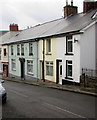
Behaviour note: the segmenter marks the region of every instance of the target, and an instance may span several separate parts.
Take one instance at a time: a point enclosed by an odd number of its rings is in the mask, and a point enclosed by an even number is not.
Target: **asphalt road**
[[[47,88],[36,86],[29,85],[27,84],[5,81],[6,82],[2,85],[6,87],[8,98],[7,103],[2,106],[2,118],[95,118],[95,110],[96,104],[95,106],[96,99],[95,97],[87,95],[81,94],[65,91],[63,91],[55,89]]]

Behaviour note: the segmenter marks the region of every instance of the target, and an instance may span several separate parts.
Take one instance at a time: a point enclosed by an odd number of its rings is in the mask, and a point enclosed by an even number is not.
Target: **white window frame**
[[[17,44],[17,55],[20,55],[20,46],[21,45]]]
[[[73,36],[71,35],[69,36],[67,36],[66,39],[67,43],[66,44],[66,54],[73,54]],[[69,42],[71,42],[71,43],[72,49],[71,47],[72,51],[69,51]]]
[[[24,44],[21,44],[21,55],[24,55]]]
[[[47,39],[46,42],[46,49],[47,53],[51,53],[51,39]]]
[[[72,39],[68,39],[67,48],[67,53],[72,54],[73,52],[73,40]],[[68,45],[70,41],[72,45],[72,49],[71,47],[72,51],[69,51]]]
[[[11,59],[11,63],[12,71],[16,71],[16,60],[15,59]]]
[[[52,61],[48,61],[46,62],[46,74],[47,76],[53,76],[53,62]],[[47,71],[47,67],[48,67],[48,71]],[[51,73],[51,69],[52,69],[52,73]],[[51,68],[52,67],[52,68]],[[47,73],[48,72],[48,73]]]
[[[33,55],[33,43],[31,41],[29,44],[29,55]]]
[[[11,55],[13,55],[14,54],[13,49],[13,45],[11,45]]]
[[[34,75],[33,70],[34,65],[33,60],[27,60],[27,74]],[[33,72],[29,71],[29,67],[28,69],[29,65],[31,67],[32,65],[32,71]],[[31,68],[30,67],[30,69],[31,69]]]
[[[67,60],[67,65],[66,63],[67,67],[66,66],[67,70],[65,71],[67,71],[66,76],[68,78],[73,78],[73,64],[72,60]],[[71,73],[72,71],[72,76],[69,76],[68,73],[68,67],[71,66],[72,68]],[[72,63],[69,63],[70,62]]]

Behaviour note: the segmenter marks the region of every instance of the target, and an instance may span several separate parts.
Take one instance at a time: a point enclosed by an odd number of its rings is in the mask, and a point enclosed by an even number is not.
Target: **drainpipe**
[[[38,80],[38,63],[39,65],[38,60],[38,40],[36,40],[37,44],[37,82]]]
[[[42,71],[43,78],[43,82],[45,82],[45,40],[43,38],[43,60],[42,65],[43,73]]]

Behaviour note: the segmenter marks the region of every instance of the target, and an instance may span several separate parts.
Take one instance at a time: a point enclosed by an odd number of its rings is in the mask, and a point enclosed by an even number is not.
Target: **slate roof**
[[[0,36],[1,36],[8,32],[9,31],[0,31]]]
[[[92,11],[91,11],[87,13],[80,13],[76,15],[72,16],[74,15],[69,16],[66,18],[62,18],[52,21],[37,25],[29,29],[24,30],[16,35],[16,36],[10,39],[9,39],[3,43],[10,43],[22,41],[33,39],[37,39],[42,38],[58,35],[74,32],[80,31],[81,30],[96,20],[97,20],[97,17],[96,19],[92,19],[92,17],[97,10],[97,9]]]
[[[17,31],[13,32],[13,31],[10,32],[11,31],[7,32],[1,36],[0,37],[0,45],[3,43],[7,43],[5,42],[10,41],[10,39],[18,33],[19,33],[19,31],[15,32]]]

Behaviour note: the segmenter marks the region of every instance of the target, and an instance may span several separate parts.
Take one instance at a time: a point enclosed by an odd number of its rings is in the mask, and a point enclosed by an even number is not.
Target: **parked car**
[[[4,84],[4,80],[0,80],[0,100],[2,103],[6,103],[7,98],[7,94],[5,89],[2,85],[3,82]]]

